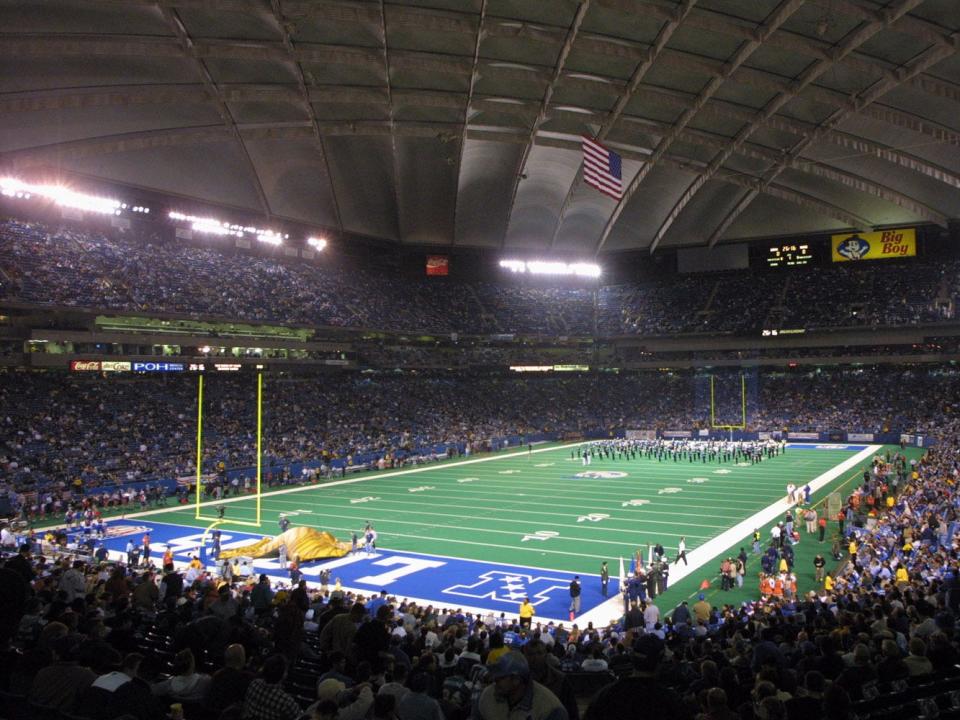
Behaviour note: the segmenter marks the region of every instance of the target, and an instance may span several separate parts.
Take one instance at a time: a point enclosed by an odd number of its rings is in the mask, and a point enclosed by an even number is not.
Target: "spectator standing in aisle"
[[[569,587],[569,593],[571,600],[569,608],[570,614],[570,619],[573,620],[575,616],[579,614],[581,606],[581,588],[579,575],[576,575],[572,580]]]

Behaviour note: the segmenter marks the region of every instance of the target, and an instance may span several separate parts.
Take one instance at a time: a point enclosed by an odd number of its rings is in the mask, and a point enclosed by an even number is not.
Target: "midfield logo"
[[[511,603],[517,602],[529,596],[534,606],[541,604],[558,595],[568,597],[569,579],[521,574],[496,570],[486,572],[478,576],[478,581],[473,584],[456,585],[442,590],[444,594],[460,596],[480,600],[487,600]]]
[[[579,478],[598,479],[613,479],[627,477],[627,473],[621,471],[600,470],[596,471],[586,471],[575,474],[575,477]]]

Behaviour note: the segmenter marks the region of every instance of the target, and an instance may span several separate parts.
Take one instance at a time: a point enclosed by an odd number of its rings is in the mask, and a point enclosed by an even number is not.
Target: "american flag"
[[[618,200],[622,198],[623,194],[621,164],[621,157],[587,136],[582,136],[583,162],[583,172],[585,182],[611,197]]]

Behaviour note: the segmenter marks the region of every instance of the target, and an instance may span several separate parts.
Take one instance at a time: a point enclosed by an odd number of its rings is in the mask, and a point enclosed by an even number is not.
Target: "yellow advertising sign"
[[[885,259],[916,256],[916,232],[914,228],[902,228],[866,233],[854,233],[831,236],[832,260],[838,262]]]

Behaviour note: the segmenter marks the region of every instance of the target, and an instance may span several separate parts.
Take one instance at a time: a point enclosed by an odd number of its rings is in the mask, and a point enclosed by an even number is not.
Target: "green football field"
[[[785,498],[785,487],[790,481],[800,487],[828,472],[836,475],[812,496],[820,504],[832,490],[852,491],[872,453],[839,472],[836,468],[858,454],[846,449],[789,449],[785,454],[756,464],[671,462],[645,459],[618,461],[596,460],[586,468],[571,453],[571,446],[541,446],[530,453],[524,450],[433,464],[405,470],[376,472],[306,487],[276,491],[262,495],[262,530],[262,534],[277,535],[279,514],[287,514],[294,525],[306,525],[329,531],[344,541],[370,521],[379,533],[378,546],[388,549],[593,575],[606,559],[615,578],[621,557],[629,567],[629,557],[638,549],[660,541],[673,559],[679,537],[685,536],[689,555],[703,565],[671,586],[660,607],[664,609],[695,593],[703,579],[711,579],[714,602],[729,602],[756,597],[758,559],[751,556],[744,591],[720,592],[715,577],[721,559],[745,546],[749,552],[751,527],[732,539],[729,530]],[[796,549],[800,591],[813,588],[812,558],[819,549],[829,558],[830,542],[837,525],[832,522],[825,545],[805,535]],[[227,500],[226,530],[232,520],[255,521],[255,500],[248,497]],[[155,520],[189,526],[209,524],[195,519],[192,506],[153,514]],[[766,542],[771,521],[760,528]]]

